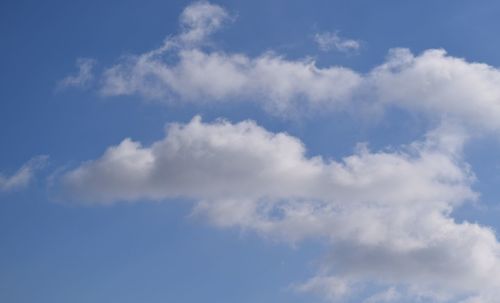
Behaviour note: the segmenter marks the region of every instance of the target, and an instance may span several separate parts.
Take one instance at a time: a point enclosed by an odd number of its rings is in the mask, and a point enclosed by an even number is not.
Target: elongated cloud
[[[236,227],[257,232],[265,237],[296,243],[308,238],[325,240],[333,246],[321,268],[320,274],[296,289],[323,293],[332,299],[350,295],[350,287],[374,281],[383,286],[407,289],[407,295],[423,296],[432,301],[432,294],[444,294],[450,298],[489,294],[500,287],[500,247],[492,230],[477,224],[455,222],[450,216],[451,211],[465,202],[475,200],[477,195],[469,188],[474,177],[459,157],[462,136],[445,127],[428,134],[426,139],[393,152],[371,152],[361,145],[356,153],[339,161],[305,156],[305,148],[300,140],[283,133],[271,133],[249,121],[233,124],[223,121],[207,124],[196,117],[187,125],[171,124],[165,138],[147,147],[129,139],[110,148],[98,159],[87,162],[61,176],[60,184],[67,196],[85,203],[113,203],[118,201],[165,200],[181,197],[195,200],[194,213],[221,227]]]
[[[344,101],[352,98],[352,94],[361,78],[354,72],[341,67],[319,69],[311,59],[291,61],[270,52],[255,58],[250,58],[243,54],[228,54],[220,51],[206,52],[203,47],[213,32],[230,19],[230,14],[221,7],[205,2],[197,2],[185,9],[180,18],[181,30],[178,35],[168,38],[161,47],[136,56],[128,56],[116,65],[106,70],[103,75],[103,84],[100,90],[103,95],[110,96],[138,94],[148,99],[172,102],[180,100],[193,103],[218,101],[222,102],[248,100],[259,100],[264,107],[280,114],[287,114],[300,108],[302,101],[325,104],[332,103],[336,106],[341,106]]]
[[[187,7],[181,16],[181,30],[179,34],[170,38],[159,48],[143,54],[127,57],[105,71],[100,90],[103,95],[111,96],[136,94],[148,99],[167,103],[178,102],[200,103],[221,102],[256,102],[274,114],[283,115],[295,114],[309,110],[343,110],[348,108],[354,111],[361,105],[374,108],[383,108],[394,106],[423,113],[431,117],[454,119],[475,127],[498,130],[500,126],[500,70],[487,64],[471,62],[448,55],[443,49],[431,49],[415,56],[409,49],[394,49],[390,51],[386,61],[375,67],[369,73],[362,73],[340,66],[318,67],[313,59],[289,60],[279,54],[268,52],[256,57],[250,57],[244,54],[230,53],[203,46],[209,39],[210,35],[229,19],[229,14],[222,7],[204,2]],[[322,41],[329,37],[320,36]]]
[[[258,100],[267,109],[286,114],[303,107],[308,108],[309,104],[301,105],[302,102],[333,107],[340,107],[350,100],[355,90],[359,85],[361,77],[348,69],[335,67],[319,70],[311,60],[297,61],[290,61],[271,53],[253,59],[241,54],[227,54],[219,52],[206,53],[199,49],[182,49],[177,53],[179,60],[176,64],[171,66],[163,63],[155,56],[149,55],[130,58],[126,61],[107,70],[104,76],[104,85],[101,91],[106,95],[117,95],[140,94],[147,98],[171,101],[180,100],[188,102],[239,102],[239,100]]]
[[[46,156],[39,156],[33,158],[26,163],[13,174],[9,176],[6,176],[0,173],[0,191],[10,191],[20,189],[26,187],[33,178],[36,171],[43,167],[47,161],[48,157]]]

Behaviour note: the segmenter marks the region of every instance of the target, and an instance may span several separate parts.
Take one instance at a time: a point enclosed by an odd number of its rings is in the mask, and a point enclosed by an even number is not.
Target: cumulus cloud
[[[195,201],[193,213],[220,227],[236,227],[257,232],[265,237],[296,243],[304,239],[323,239],[332,245],[318,275],[296,289],[321,293],[330,298],[348,296],[351,287],[374,281],[386,286],[402,286],[430,299],[430,294],[443,293],[450,297],[486,294],[500,287],[500,248],[493,231],[486,227],[466,222],[456,222],[449,214],[466,201],[477,200],[477,195],[470,187],[475,177],[459,157],[463,135],[458,131],[445,127],[428,134],[425,139],[393,151],[372,152],[364,146],[359,146],[354,154],[338,161],[319,157],[305,157],[305,146],[298,139],[284,133],[270,133],[249,120],[234,124],[224,121],[204,124],[198,116],[187,124],[171,124],[164,138],[147,147],[130,139],[108,149],[99,159],[89,161],[61,176],[60,185],[67,196],[85,203],[113,203],[119,201],[162,200],[183,197]]]
[[[179,34],[168,38],[161,47],[139,55],[125,57],[117,64],[107,69],[103,75],[101,94],[108,96],[113,96],[137,94],[149,99],[173,102],[180,100],[193,103],[217,101],[224,102],[246,100],[257,100],[268,109],[280,114],[286,114],[298,109],[302,102],[306,102],[341,105],[342,100],[349,100],[361,77],[352,71],[341,67],[319,69],[310,58],[297,61],[290,61],[277,54],[269,52],[255,58],[251,58],[243,54],[233,54],[220,51],[206,51],[203,47],[209,36],[226,21],[231,19],[230,14],[221,7],[205,2],[199,2],[187,7],[181,15],[181,30]]]
[[[219,6],[203,2],[187,7],[181,16],[181,31],[177,36],[169,37],[161,47],[140,55],[126,57],[104,72],[100,91],[103,95],[112,96],[138,94],[148,99],[170,103],[175,102],[203,103],[216,102],[256,102],[274,114],[285,115],[300,113],[309,110],[341,110],[350,109],[355,112],[362,106],[366,108],[382,109],[392,106],[419,112],[431,117],[456,119],[460,122],[488,129],[500,129],[500,72],[497,68],[481,63],[468,62],[464,59],[451,56],[441,49],[432,49],[416,55],[407,49],[394,49],[390,51],[387,60],[365,74],[340,66],[318,67],[313,59],[290,60],[279,54],[268,52],[255,57],[202,47],[199,41],[204,41],[228,19],[229,14]],[[316,36],[325,48],[329,43],[354,47],[354,43],[341,40],[337,35],[329,33]]]
[[[39,156],[33,158],[26,163],[13,174],[10,176],[6,176],[0,173],[0,191],[10,191],[20,189],[26,187],[33,178],[36,171],[43,167],[46,163],[48,158],[47,156]]]
[[[354,88],[359,85],[360,77],[352,71],[342,68],[318,69],[311,60],[289,61],[272,53],[268,53],[253,59],[241,54],[228,54],[217,52],[207,53],[197,49],[179,50],[179,61],[173,66],[166,65],[154,58],[140,56],[108,69],[105,75],[105,81],[102,91],[105,95],[125,95],[137,93],[151,99],[182,100],[190,102],[231,101],[258,99],[266,108],[284,114],[300,107],[300,101],[331,106],[340,106],[352,98]]]
[[[317,44],[320,50],[325,52],[334,50],[346,53],[354,52],[360,49],[361,45],[361,41],[351,39],[343,38],[339,36],[338,32],[321,32],[323,33],[318,33],[314,35],[314,40]]]
[[[464,59],[448,56],[443,49],[428,50],[417,56],[413,55],[408,49],[394,49],[390,53],[386,62],[373,70],[367,78],[367,85],[371,94],[383,104],[390,104],[440,117],[447,117],[455,119],[466,125],[498,130],[500,126],[500,70],[486,64],[468,62]]]
[[[79,71],[74,75],[70,75],[64,78],[57,83],[57,89],[60,90],[72,87],[82,88],[87,86],[94,78],[93,70],[95,66],[96,62],[94,59],[84,58],[80,58],[76,60],[76,65]]]

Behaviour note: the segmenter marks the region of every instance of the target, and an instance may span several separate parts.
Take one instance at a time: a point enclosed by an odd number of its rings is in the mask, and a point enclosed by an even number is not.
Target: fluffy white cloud
[[[140,55],[126,57],[120,63],[104,71],[101,92],[105,96],[138,94],[150,99],[172,102],[180,100],[194,103],[216,101],[259,100],[264,107],[279,114],[288,114],[293,111],[310,107],[306,103],[322,104],[332,107],[340,107],[344,101],[350,100],[355,89],[359,85],[360,77],[355,72],[341,67],[319,69],[311,59],[290,61],[276,54],[269,52],[255,58],[251,58],[243,54],[230,54],[220,51],[206,52],[202,47],[212,33],[231,17],[222,7],[204,2],[199,2],[187,7],[180,16],[181,30],[178,35],[168,38],[161,47]]]
[[[128,57],[104,72],[101,93],[108,96],[138,94],[150,99],[172,102],[206,103],[211,102],[257,102],[274,114],[283,115],[299,113],[305,110],[334,110],[350,108],[355,112],[360,106],[383,109],[389,105],[423,113],[432,117],[455,119],[462,123],[494,130],[500,129],[500,72],[497,68],[484,64],[471,62],[447,55],[444,50],[432,49],[415,56],[407,49],[392,49],[386,61],[364,74],[341,66],[318,67],[312,59],[289,60],[279,54],[267,53],[254,57],[204,48],[199,45],[228,18],[229,14],[221,7],[203,2],[187,7],[181,17],[181,32],[176,36],[167,39],[163,46],[144,54]],[[316,39],[326,46],[330,43],[354,47],[354,43],[340,40],[337,35],[318,35]]]
[[[416,57],[407,49],[393,49],[386,62],[373,70],[367,78],[368,92],[383,104],[390,104],[406,108],[415,111],[421,111],[441,118],[446,117],[457,120],[469,126],[476,126],[499,130],[500,126],[500,70],[485,64],[468,62],[463,59],[448,56],[444,50],[428,50]]]
[[[96,62],[94,59],[84,58],[80,58],[76,60],[76,65],[78,69],[78,73],[75,75],[70,75],[59,81],[57,85],[57,89],[61,90],[66,88],[73,87],[84,87],[90,84],[90,83],[94,78],[93,70],[95,66]]]
[[[19,189],[27,186],[34,176],[35,172],[44,166],[48,158],[47,156],[39,156],[33,158],[26,163],[13,174],[10,176],[6,176],[0,173],[0,191],[9,191]]]
[[[181,49],[177,54],[179,60],[173,65],[165,64],[159,56],[149,54],[131,58],[107,70],[105,74],[102,93],[106,95],[117,95],[140,94],[148,98],[171,101],[180,99],[192,103],[218,101],[259,100],[266,108],[284,115],[300,108],[307,108],[311,105],[300,105],[304,102],[331,107],[341,107],[352,98],[355,88],[359,86],[361,77],[348,69],[337,67],[318,69],[311,60],[289,61],[272,53],[268,53],[253,59],[241,54],[228,54],[220,52],[207,53],[197,49]]]
[[[192,4],[185,8],[180,17],[180,22],[182,31],[178,38],[183,44],[194,44],[202,42],[211,34],[219,29],[226,21],[230,19],[230,16],[226,10],[219,6],[211,4],[206,1],[200,1]]]
[[[356,51],[361,47],[360,41],[340,37],[337,32],[324,32],[322,33],[318,33],[314,35],[314,40],[317,44],[320,50],[325,51],[337,50],[338,51],[348,53]]]
[[[474,178],[459,156],[463,137],[460,132],[444,127],[429,134],[424,141],[411,144],[397,151],[371,152],[361,145],[356,153],[339,161],[305,156],[305,148],[299,140],[284,133],[271,133],[249,121],[233,124],[223,121],[207,124],[196,117],[187,125],[171,124],[165,138],[147,147],[128,139],[109,149],[99,159],[87,162],[62,176],[60,182],[67,195],[84,202],[105,203],[146,199],[161,200],[181,197],[195,200],[194,213],[221,227],[238,227],[256,232],[266,237],[294,242],[307,238],[324,239],[333,245],[321,269],[321,275],[298,287],[299,290],[323,293],[330,297],[339,297],[349,293],[349,287],[372,281],[388,286],[397,285],[418,290],[419,295],[441,293],[456,299],[458,295],[486,294],[500,287],[500,247],[492,230],[477,224],[455,222],[450,215],[451,211],[463,203],[478,198],[469,186]]]

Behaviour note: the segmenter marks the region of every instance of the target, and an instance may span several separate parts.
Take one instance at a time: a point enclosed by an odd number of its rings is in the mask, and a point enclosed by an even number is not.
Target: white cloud
[[[195,44],[203,41],[211,34],[219,29],[224,23],[230,19],[230,16],[226,10],[219,6],[205,1],[200,1],[192,4],[185,8],[180,17],[180,22],[182,31],[178,38],[183,44]]]
[[[462,134],[446,126],[429,134],[424,141],[416,142],[397,151],[371,152],[361,145],[356,153],[339,161],[305,156],[305,148],[299,140],[284,133],[273,134],[249,121],[233,124],[223,121],[210,124],[202,123],[198,117],[186,125],[172,124],[165,138],[146,147],[129,139],[107,150],[101,158],[87,162],[62,176],[60,182],[67,196],[84,202],[105,203],[146,199],[161,200],[183,197],[195,200],[194,213],[221,227],[236,227],[257,232],[265,237],[297,243],[304,238],[323,239],[333,246],[321,268],[321,274],[298,289],[324,293],[328,296],[347,294],[350,287],[372,281],[389,286],[405,286],[420,290],[419,294],[443,293],[454,298],[476,294],[487,294],[500,287],[500,247],[492,230],[477,224],[455,222],[450,216],[451,211],[465,202],[478,198],[469,186],[474,178],[467,166],[459,158]]]
[[[181,100],[192,103],[221,102],[241,102],[246,99],[258,102],[275,114],[297,113],[305,109],[328,110],[350,109],[354,111],[361,106],[379,108],[394,106],[421,113],[429,117],[454,119],[463,124],[490,130],[500,130],[500,70],[485,64],[471,63],[459,58],[449,56],[442,50],[429,50],[417,56],[406,49],[393,49],[386,62],[376,67],[365,76],[349,69],[340,67],[318,68],[313,61],[291,61],[270,52],[253,59],[241,54],[228,54],[220,52],[205,52],[199,49],[183,49],[178,52],[178,61],[172,66],[153,56],[141,56],[132,58],[107,70],[102,91],[105,95],[119,95],[140,94],[147,98],[177,102]]]
[[[161,47],[139,55],[126,57],[120,63],[104,71],[101,91],[103,95],[109,96],[139,94],[149,99],[176,102],[180,100],[193,103],[219,101],[260,100],[264,107],[279,114],[288,114],[302,107],[306,108],[308,102],[327,105],[340,106],[343,100],[350,100],[360,78],[354,71],[339,67],[319,69],[311,59],[290,61],[271,52],[252,58],[242,54],[229,54],[219,51],[206,52],[201,47],[212,32],[218,29],[226,20],[230,19],[230,14],[219,6],[203,2],[199,2],[187,7],[181,15],[181,31],[177,36],[169,37]]]
[[[44,166],[48,158],[47,156],[39,156],[33,158],[26,163],[13,174],[10,176],[6,176],[0,173],[0,191],[10,191],[22,188],[27,186],[34,176],[35,172]]]
[[[444,50],[428,50],[417,56],[413,55],[408,49],[393,49],[386,62],[373,70],[367,78],[368,93],[382,104],[396,105],[410,110],[423,112],[438,117],[445,117],[456,119],[462,124],[496,130],[500,129],[500,70],[485,64],[468,62],[463,59],[448,56]]]
[[[469,62],[464,59],[447,55],[444,50],[432,49],[415,56],[407,49],[394,49],[390,51],[387,60],[367,73],[360,73],[348,68],[338,66],[318,67],[312,59],[289,60],[278,54],[268,52],[256,57],[203,48],[199,45],[230,16],[223,8],[203,2],[187,7],[181,17],[181,33],[168,39],[162,47],[140,55],[127,57],[103,73],[101,94],[109,96],[138,94],[148,99],[170,103],[175,102],[205,103],[216,102],[258,102],[272,114],[283,115],[295,114],[309,111],[348,110],[355,112],[362,108],[382,109],[392,106],[422,113],[428,117],[454,119],[461,124],[492,130],[500,130],[500,70],[486,64]]]
[[[414,153],[419,152],[421,157],[412,157],[406,153],[372,153],[361,146],[355,155],[345,158],[342,162],[328,161],[318,157],[308,158],[304,157],[305,149],[299,140],[283,133],[273,134],[249,121],[233,124],[223,121],[210,124],[202,123],[200,117],[195,117],[188,125],[170,124],[166,137],[147,148],[127,138],[117,146],[109,148],[100,160],[85,164],[65,177],[69,185],[82,185],[87,189],[82,194],[97,194],[98,196],[84,197],[91,200],[132,200],[140,198],[158,199],[188,195],[194,198],[213,199],[229,198],[236,199],[258,199],[266,197],[270,199],[295,198],[341,199],[343,191],[353,201],[362,203],[376,196],[384,200],[396,203],[400,200],[412,200],[419,187],[434,189],[419,196],[445,201],[460,200],[472,197],[468,188],[462,184],[468,180],[446,153],[429,151],[440,148],[440,143],[432,135],[428,141],[407,148]],[[402,185],[393,189],[394,182],[398,182],[397,176],[412,180],[412,188]],[[352,194],[358,183],[371,185],[365,191]],[[434,181],[444,174],[449,183]],[[235,177],[233,186],[227,186],[231,176]],[[118,181],[117,185],[104,183],[105,180]],[[128,183],[126,194],[123,190],[123,183]],[[458,190],[463,199],[454,195]],[[103,176],[102,180],[93,177]],[[193,189],[191,184],[197,184]]]
[[[359,50],[361,46],[361,42],[357,40],[343,38],[339,36],[338,32],[324,32],[322,33],[318,33],[314,35],[314,40],[318,46],[321,51],[330,51],[334,50],[342,52],[349,53]]]
[[[301,107],[310,107],[305,102],[331,107],[340,107],[351,99],[355,89],[359,84],[361,77],[350,70],[335,67],[319,70],[311,60],[297,61],[289,61],[272,53],[268,53],[253,59],[241,54],[227,54],[220,52],[207,53],[197,49],[183,49],[177,53],[179,60],[174,66],[167,65],[158,58],[150,55],[131,58],[107,70],[104,76],[104,85],[101,92],[105,95],[120,95],[139,94],[151,99],[157,99],[170,101],[181,100],[194,103],[216,101],[234,102],[242,99],[258,100],[267,108],[282,114],[289,113]]]
[[[77,88],[86,87],[94,78],[93,69],[96,63],[95,59],[84,58],[80,58],[76,60],[76,65],[78,69],[78,73],[74,75],[70,75],[59,81],[56,88],[60,90],[71,87],[79,87]]]

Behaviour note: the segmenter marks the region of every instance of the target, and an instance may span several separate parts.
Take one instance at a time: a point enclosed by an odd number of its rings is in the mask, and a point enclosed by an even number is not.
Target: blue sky
[[[499,4],[494,1],[312,1],[257,1],[182,1],[3,1],[0,5],[0,86],[0,301],[11,302],[328,302],[415,302],[492,303],[500,294],[500,245],[495,234],[498,229],[500,98],[500,75],[497,36]]]

